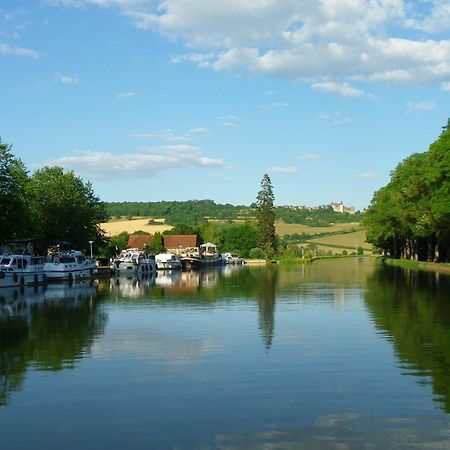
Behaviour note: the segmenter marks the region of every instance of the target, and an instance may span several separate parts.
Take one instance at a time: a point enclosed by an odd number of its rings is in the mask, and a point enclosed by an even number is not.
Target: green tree
[[[277,252],[277,238],[275,230],[275,222],[274,199],[272,184],[269,176],[266,173],[261,180],[261,190],[258,192],[256,202],[257,207],[256,218],[256,226],[258,234],[258,245],[265,253],[268,258]]]
[[[367,240],[393,257],[434,261],[450,261],[450,129],[447,124],[439,137],[429,148],[428,152],[413,154],[398,165],[392,173],[390,182],[374,194],[371,204],[365,215],[364,223],[367,229]]]
[[[430,146],[429,151],[430,166],[429,170],[430,196],[430,206],[433,223],[435,227],[438,250],[438,256],[439,260],[450,260],[450,118],[447,125],[443,127],[443,131],[437,140]]]
[[[243,258],[249,257],[251,250],[257,246],[257,231],[254,226],[247,224],[237,224],[223,228],[222,233],[222,242],[221,250],[224,252],[230,252],[237,253]]]
[[[147,250],[150,254],[157,254],[162,252],[166,250],[165,249],[163,243],[163,238],[160,232],[155,232],[152,240],[149,244],[148,243],[146,248]]]
[[[24,164],[12,154],[10,145],[5,144],[0,140],[0,241],[15,238],[31,236],[24,236],[31,231],[30,223],[27,211],[27,205],[25,193],[28,180],[28,176]]]
[[[128,232],[124,231],[110,238],[111,254],[119,253],[122,250],[127,248],[129,238],[130,234]]]
[[[60,167],[45,167],[34,173],[30,180],[29,189],[30,206],[37,233],[42,239],[59,239],[70,240],[76,246],[82,249],[87,249],[89,240],[94,240],[97,246],[104,242],[104,233],[98,224],[107,220],[106,212],[103,204],[94,193],[90,183],[85,183],[81,178],[76,176],[72,171],[66,172]]]

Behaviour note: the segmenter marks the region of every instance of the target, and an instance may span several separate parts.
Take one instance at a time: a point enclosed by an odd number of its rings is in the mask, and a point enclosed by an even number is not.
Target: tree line
[[[107,220],[107,213],[103,203],[95,194],[90,183],[85,182],[71,171],[66,172],[60,167],[45,167],[30,174],[21,160],[13,155],[10,145],[4,143],[0,140],[0,243],[8,240],[24,238],[38,238],[44,241],[58,239],[71,241],[78,248],[87,250],[91,239],[97,246],[104,243],[104,233],[98,224]]]
[[[218,204],[211,200],[190,200],[188,201],[129,202],[106,202],[105,206],[109,217],[141,217],[164,218],[166,223],[172,225],[183,223],[194,226],[211,219],[224,221],[249,220],[257,219],[257,201],[248,206],[242,205],[235,206],[230,204]],[[330,205],[323,205],[314,209],[304,208],[297,208],[282,206],[273,206],[276,221],[281,220],[285,223],[296,223],[311,226],[328,226],[332,223],[342,223],[357,222],[361,220],[361,213],[352,214],[335,212]]]
[[[367,240],[384,253],[392,257],[434,262],[450,262],[450,118],[437,140],[431,144],[426,152],[413,154],[400,163],[391,174],[390,182],[375,193],[363,221],[367,231]]]

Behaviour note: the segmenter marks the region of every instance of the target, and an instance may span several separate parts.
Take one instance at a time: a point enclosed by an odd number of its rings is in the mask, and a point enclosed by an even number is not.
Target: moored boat
[[[160,253],[155,256],[155,262],[157,270],[182,270],[182,264],[180,258],[176,255],[172,253]]]
[[[79,250],[63,250],[59,247],[64,246],[71,245],[71,243],[63,241],[59,241],[54,247],[49,250],[44,267],[45,272],[49,281],[73,281],[77,279],[83,279],[93,277],[95,270],[95,260],[87,258],[83,252]]]
[[[44,269],[44,262],[45,258],[34,254],[33,247],[33,240],[14,240],[5,242],[4,247],[0,253],[0,287],[18,287],[28,285],[35,285],[46,282],[47,278]]]
[[[221,263],[226,265],[229,264],[238,265],[245,264],[245,262],[243,258],[242,258],[238,255],[231,253],[227,252],[229,253],[223,253],[220,255]]]
[[[117,256],[111,260],[110,267],[113,272],[117,274],[137,273],[139,274],[153,272],[156,270],[155,260],[143,251],[136,248],[130,248],[124,250]]]
[[[216,245],[209,242],[201,245],[198,250],[199,251],[189,252],[181,256],[182,269],[187,270],[197,269],[210,266],[221,265],[221,259],[217,249]]]

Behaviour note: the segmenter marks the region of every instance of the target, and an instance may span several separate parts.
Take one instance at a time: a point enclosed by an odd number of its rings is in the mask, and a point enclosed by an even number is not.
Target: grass
[[[432,271],[446,273],[450,273],[450,263],[438,263],[417,261],[413,260],[399,259],[387,258],[383,258],[383,262],[387,264],[408,269]]]
[[[336,248],[336,247],[341,248],[355,250],[357,247],[361,247],[365,250],[371,250],[371,245],[366,242],[366,234],[365,230],[360,230],[354,232],[321,237],[308,240],[308,243],[314,243],[325,247]]]
[[[327,233],[348,231],[356,228],[360,228],[360,224],[358,222],[350,223],[339,223],[326,227],[312,227],[301,224],[288,224],[278,221],[275,223],[276,233],[281,237],[287,234],[301,233],[310,234],[314,234]]]
[[[303,233],[313,235],[324,233],[339,233],[333,235],[314,238],[309,239],[302,245],[313,244],[319,249],[325,252],[341,253],[345,250],[349,252],[353,251],[360,246],[364,249],[367,254],[371,249],[371,245],[366,242],[366,236],[365,231],[357,222],[353,223],[338,223],[328,227],[312,227],[299,224],[288,224],[278,221],[275,224],[277,233],[281,237],[286,234]],[[162,232],[173,227],[164,223],[148,225],[149,218],[138,217],[130,219],[123,218],[117,219],[113,219],[101,225],[107,236],[113,236],[125,232],[132,233],[141,230],[153,234],[156,232]]]

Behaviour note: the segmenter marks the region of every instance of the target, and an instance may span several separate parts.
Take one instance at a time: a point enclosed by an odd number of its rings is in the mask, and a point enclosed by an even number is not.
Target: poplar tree
[[[258,192],[256,200],[257,209],[256,218],[256,226],[258,233],[258,246],[263,250],[268,258],[277,252],[277,239],[275,229],[274,195],[271,181],[269,176],[266,173],[261,180],[261,190]]]

